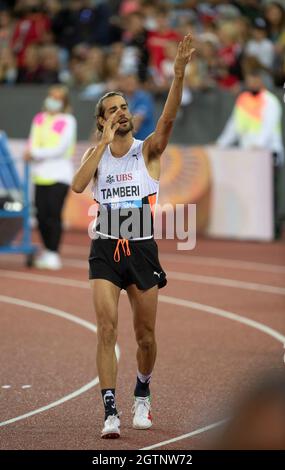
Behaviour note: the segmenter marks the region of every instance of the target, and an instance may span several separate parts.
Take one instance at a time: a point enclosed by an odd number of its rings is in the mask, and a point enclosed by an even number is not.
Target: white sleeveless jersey
[[[121,157],[116,158],[112,155],[109,145],[105,150],[102,156],[97,169],[97,176],[93,188],[93,198],[99,205],[99,213],[102,214],[102,208],[107,209],[108,213],[108,226],[103,229],[102,224],[98,225],[95,220],[96,231],[101,234],[114,238],[129,238],[135,240],[147,239],[153,237],[153,227],[155,207],[158,197],[159,185],[159,181],[154,179],[149,175],[142,152],[143,141],[135,139],[129,151]],[[132,222],[136,229],[132,231],[132,235],[126,237],[119,232],[123,222],[132,216]],[[113,217],[113,221],[118,220],[118,223],[111,224],[111,217],[115,215],[119,218]]]

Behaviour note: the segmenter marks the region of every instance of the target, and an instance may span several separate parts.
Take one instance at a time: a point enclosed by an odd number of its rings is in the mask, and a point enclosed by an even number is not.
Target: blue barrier
[[[11,219],[21,219],[21,235],[19,240],[14,243],[13,239],[5,245],[0,247],[0,253],[19,253],[27,255],[27,265],[32,265],[33,257],[37,249],[36,245],[32,245],[31,238],[30,211],[30,194],[29,190],[30,172],[29,164],[25,162],[24,165],[24,175],[22,180],[18,174],[11,154],[9,149],[7,137],[4,132],[0,132],[0,192],[9,196],[10,195],[16,192],[21,195],[21,200],[17,206],[22,208],[18,210],[13,210],[15,203],[11,202],[9,210],[0,209],[0,219],[10,220]]]

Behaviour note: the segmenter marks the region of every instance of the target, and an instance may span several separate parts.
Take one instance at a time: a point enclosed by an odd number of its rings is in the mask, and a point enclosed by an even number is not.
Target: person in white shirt
[[[275,237],[279,238],[281,231],[281,222],[279,212],[279,197],[278,192],[279,184],[279,180],[281,173],[280,168],[284,161],[284,148],[282,134],[282,106],[278,98],[272,93],[265,88],[262,73],[258,68],[248,72],[245,77],[246,90],[239,95],[235,103],[233,111],[216,143],[219,147],[224,148],[230,147],[236,145],[243,149],[266,149],[270,151],[273,159],[274,173],[274,207]]]
[[[44,102],[44,109],[34,117],[32,124],[26,152],[24,158],[32,163],[32,176],[35,187],[35,204],[37,212],[38,227],[44,247],[42,254],[35,261],[35,266],[44,269],[60,269],[62,264],[59,254],[59,248],[62,232],[62,212],[64,204],[73,176],[72,158],[76,140],[76,120],[70,112],[69,97],[67,87],[56,85],[51,87]]]

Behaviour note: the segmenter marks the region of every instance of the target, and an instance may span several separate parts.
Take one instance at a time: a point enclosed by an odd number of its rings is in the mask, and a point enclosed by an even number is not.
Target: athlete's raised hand
[[[191,34],[187,34],[179,44],[178,47],[176,55],[174,64],[174,68],[175,76],[179,76],[183,78],[186,66],[190,61],[193,54],[195,50],[192,46],[192,38]]]
[[[103,144],[109,145],[113,140],[116,132],[120,125],[118,121],[117,122],[119,114],[120,110],[121,109],[117,109],[106,121],[103,125],[103,129],[101,142],[105,143]]]

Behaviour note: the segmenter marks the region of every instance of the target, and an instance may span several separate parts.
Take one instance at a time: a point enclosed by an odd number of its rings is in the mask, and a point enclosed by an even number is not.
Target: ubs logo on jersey
[[[114,176],[112,175],[107,175],[106,179],[106,183],[113,184],[111,183],[119,182],[130,181],[133,179],[132,174],[133,173],[126,173],[122,174],[119,174]]]
[[[115,182],[115,180],[114,176],[110,175],[109,174],[106,178],[106,183],[109,183],[110,184]]]

